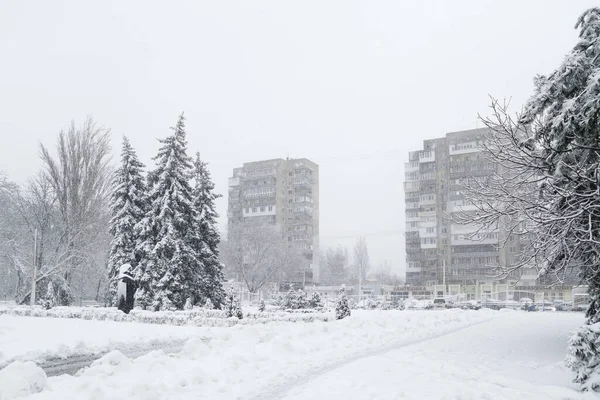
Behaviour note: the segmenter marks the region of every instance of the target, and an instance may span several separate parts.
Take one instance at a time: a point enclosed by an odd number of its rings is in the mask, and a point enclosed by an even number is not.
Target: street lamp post
[[[32,287],[31,291],[30,302],[31,306],[35,305],[36,286],[37,264],[37,237],[38,231],[39,230],[35,229],[34,238],[34,245],[33,264],[33,268]]]

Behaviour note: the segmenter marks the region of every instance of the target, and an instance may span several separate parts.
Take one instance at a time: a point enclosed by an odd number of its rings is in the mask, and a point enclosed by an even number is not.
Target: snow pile
[[[47,378],[45,372],[33,362],[22,362],[16,361],[0,371],[0,400],[10,400],[22,397],[39,392],[47,387]]]
[[[250,398],[265,389],[287,384],[307,371],[314,370],[360,355],[364,355],[442,334],[492,318],[499,313],[450,310],[433,313],[390,311],[359,311],[340,321],[325,323],[320,321],[310,324],[275,323],[264,325],[241,325],[215,331],[208,345],[197,339],[190,339],[179,354],[167,355],[159,351],[128,361],[115,354],[83,371],[76,377],[66,376],[50,378],[50,388],[37,396],[36,399],[123,398],[130,399],[214,399]]]

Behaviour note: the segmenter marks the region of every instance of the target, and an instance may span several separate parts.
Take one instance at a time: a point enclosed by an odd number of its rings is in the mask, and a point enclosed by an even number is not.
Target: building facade
[[[436,287],[435,291],[446,294],[451,284],[463,287],[489,285],[499,281],[491,277],[498,274],[498,267],[508,266],[516,259],[521,248],[518,239],[503,237],[503,230],[490,230],[482,233],[477,237],[471,237],[477,226],[456,224],[452,217],[458,212],[474,211],[475,207],[466,202],[462,184],[475,180],[483,180],[497,171],[497,166],[484,157],[480,146],[487,132],[486,128],[450,133],[441,138],[423,141],[423,149],[409,152],[409,162],[405,164],[405,180],[404,185],[406,208],[406,257],[407,264],[406,280],[408,285]],[[512,273],[502,281],[515,284],[521,277],[522,271]]]
[[[279,229],[283,238],[292,246],[296,247],[303,256],[303,264],[294,276],[293,282],[306,284],[318,282],[319,204],[319,166],[306,158],[300,159],[276,159],[245,163],[239,168],[235,168],[229,181],[228,202],[228,223],[230,231],[234,223],[244,226],[256,224],[273,224]]]

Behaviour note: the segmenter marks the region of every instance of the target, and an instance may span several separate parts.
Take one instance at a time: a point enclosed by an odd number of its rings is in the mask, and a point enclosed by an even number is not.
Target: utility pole
[[[442,260],[443,274],[443,286],[444,294],[445,296],[447,292],[446,287],[446,264],[445,260]]]
[[[37,234],[38,232],[36,228],[34,234],[34,235],[33,268],[33,273],[32,286],[30,298],[31,302],[31,306],[35,305],[36,286],[37,264]]]

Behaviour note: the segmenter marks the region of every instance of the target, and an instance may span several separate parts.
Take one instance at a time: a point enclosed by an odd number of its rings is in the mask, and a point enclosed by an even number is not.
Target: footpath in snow
[[[26,317],[6,315],[0,315],[0,367],[13,360],[27,360],[42,362],[48,358],[69,357],[76,355],[98,354],[117,348],[122,349],[148,347],[162,343],[185,340],[195,337],[202,338],[212,334],[211,328],[144,324],[140,323],[69,319]]]
[[[583,315],[566,313],[534,313],[515,312],[506,313],[488,322],[448,335],[353,362],[297,385],[291,385],[285,390],[263,397],[263,400],[276,399],[294,400],[323,398],[332,399],[416,399],[450,399],[454,400],[471,399],[506,400],[598,399],[598,394],[578,392],[576,386],[571,383],[572,374],[564,365],[567,336],[583,323]]]
[[[172,354],[156,351],[133,360],[116,351],[106,355],[76,376],[58,376],[41,382],[32,370],[18,366],[4,374],[0,370],[0,382],[13,382],[12,378],[24,379],[30,374],[42,392],[30,396],[31,399],[110,399],[118,398],[137,399],[245,399],[264,396],[267,391],[281,390],[312,375],[313,371],[341,366],[344,361],[428,339],[497,318],[502,318],[502,312],[447,310],[438,312],[430,311],[355,311],[352,317],[341,321],[302,323],[273,323],[262,325],[240,325],[229,328],[213,328],[207,333],[211,338],[208,345],[198,338],[197,331],[194,338],[187,341],[180,353]],[[107,335],[115,327],[111,324],[102,329]],[[22,389],[13,384],[12,394]],[[5,399],[15,396],[5,390]],[[51,324],[64,322],[69,320],[51,320]],[[159,329],[166,326],[155,326]]]

